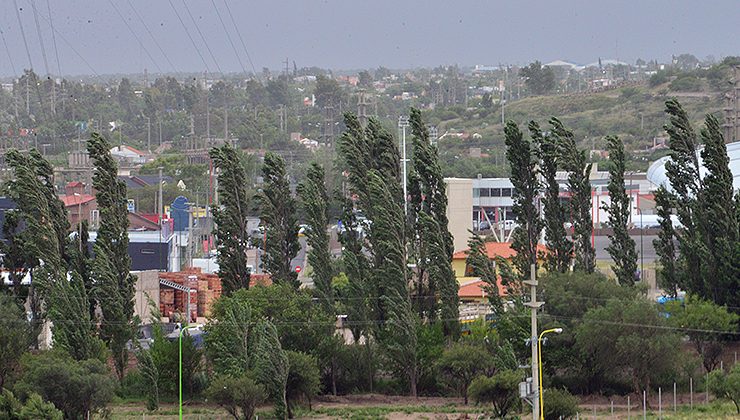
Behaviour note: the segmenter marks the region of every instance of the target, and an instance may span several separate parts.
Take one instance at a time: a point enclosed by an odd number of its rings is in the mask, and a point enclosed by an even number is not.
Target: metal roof
[[[657,160],[648,168],[647,175],[648,180],[657,185],[665,185],[668,190],[672,190],[666,173],[665,165],[670,159],[670,157],[664,157]],[[727,151],[729,159],[729,168],[733,175],[733,188],[740,191],[740,141],[726,144]],[[704,166],[701,154],[703,147],[701,147],[696,151],[700,164],[700,175],[702,178],[707,175],[707,170]]]

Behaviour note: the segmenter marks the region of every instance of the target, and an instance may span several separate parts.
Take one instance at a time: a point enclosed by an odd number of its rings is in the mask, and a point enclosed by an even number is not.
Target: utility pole
[[[228,128],[228,107],[224,106],[224,139],[225,143],[228,143],[229,139]]]
[[[158,122],[159,132],[158,141],[160,147],[162,144],[162,125],[161,118]]]
[[[539,372],[538,349],[537,311],[545,303],[537,301],[537,295],[536,265],[532,264],[530,269],[531,273],[530,280],[522,282],[530,286],[531,298],[529,302],[523,304],[531,308],[531,333],[530,342],[532,354],[531,358],[532,380],[532,412],[534,420],[539,420],[540,416],[539,391]]]
[[[150,154],[151,152],[151,122],[150,117],[145,117],[147,116],[143,117],[146,118],[147,122],[147,143],[148,147],[147,149]]]
[[[404,212],[406,215],[408,211],[407,192],[407,168],[406,145],[406,129],[409,125],[408,116],[399,116],[398,122],[398,126],[402,131],[402,166],[404,205]]]
[[[158,214],[159,231],[159,235],[160,255],[161,255],[162,232],[164,224],[163,223],[163,200],[162,177],[162,167],[158,167],[158,204],[157,208]],[[162,265],[160,260],[160,270]]]
[[[206,92],[206,133],[207,141],[211,142],[210,141],[211,136],[210,135],[210,111],[209,94],[207,90]]]

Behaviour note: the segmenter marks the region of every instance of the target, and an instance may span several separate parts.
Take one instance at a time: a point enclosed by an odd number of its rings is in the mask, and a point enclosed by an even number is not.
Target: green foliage
[[[592,191],[589,179],[592,164],[587,164],[585,152],[577,148],[573,132],[565,127],[558,119],[553,117],[549,120],[552,127],[552,134],[558,147],[558,151],[563,167],[568,173],[568,188],[571,193],[570,208],[573,220],[574,231],[573,240],[575,247],[575,268],[590,273],[594,271],[595,265],[595,251],[591,243],[591,237],[593,229],[591,195]]]
[[[10,390],[2,388],[2,394],[0,394],[0,418],[10,420],[63,420],[63,413],[52,404],[44,401],[42,397],[35,393],[31,393],[26,400],[25,406],[16,398]]]
[[[219,171],[218,180],[218,188],[220,205],[211,207],[216,227],[214,231],[218,253],[219,275],[222,281],[224,294],[228,295],[239,289],[249,287],[250,274],[247,265],[247,251],[249,240],[247,225],[247,218],[249,206],[248,178],[244,167],[242,154],[228,144],[218,148],[214,148],[208,153]]]
[[[731,312],[725,307],[706,301],[694,296],[688,296],[684,303],[674,301],[666,304],[666,311],[671,315],[668,319],[671,325],[686,330],[686,334],[698,353],[701,357],[705,370],[709,372],[715,369],[719,364],[723,346],[723,332],[727,333],[737,331],[739,315]]]
[[[545,233],[545,237],[549,251],[546,258],[546,265],[549,272],[557,271],[563,273],[569,270],[573,251],[573,245],[567,238],[565,227],[566,217],[565,207],[560,200],[560,185],[556,178],[556,174],[560,163],[558,147],[554,137],[544,135],[536,121],[530,121],[528,126],[536,151],[544,183],[543,187],[544,193],[543,203],[544,207],[543,221]]]
[[[299,285],[296,272],[292,270],[291,261],[297,254],[300,247],[298,240],[298,229],[295,211],[296,204],[290,190],[289,184],[285,170],[285,162],[282,157],[269,151],[265,156],[262,172],[264,180],[262,191],[258,197],[260,205],[260,216],[261,222],[265,227],[266,238],[263,259],[263,265],[266,271],[271,274],[274,283],[287,283],[297,289]]]
[[[31,344],[34,340],[33,332],[25,313],[12,297],[0,293],[0,388],[8,385],[18,370],[18,364],[22,355],[29,349]]]
[[[257,383],[251,374],[245,373],[240,376],[235,377],[231,376],[218,376],[214,378],[206,392],[207,398],[225,409],[236,420],[251,420],[254,416],[255,411],[258,405],[264,402],[266,396],[265,391],[263,386]]]
[[[637,253],[635,249],[635,241],[629,236],[628,225],[631,212],[630,205],[631,201],[627,194],[624,183],[625,163],[624,145],[617,136],[607,136],[606,141],[610,159],[612,163],[609,173],[608,189],[610,200],[610,204],[603,204],[602,208],[609,213],[608,225],[612,228],[613,233],[609,235],[610,243],[607,250],[614,262],[612,268],[620,285],[630,286],[634,284],[637,267]]]
[[[481,346],[462,343],[455,343],[443,351],[441,358],[437,361],[440,371],[447,379],[452,387],[458,391],[464,398],[465,404],[468,404],[468,388],[473,379],[478,376],[492,373],[493,363],[493,359],[488,351]]]
[[[468,241],[469,252],[466,258],[466,266],[470,268],[472,275],[480,278],[486,284],[483,287],[487,295],[489,303],[495,313],[499,314],[503,312],[503,304],[498,287],[496,267],[493,261],[488,257],[485,246],[485,240],[473,232],[471,237]]]
[[[491,404],[493,408],[493,415],[498,418],[505,418],[509,412],[516,408],[519,403],[518,385],[522,378],[518,372],[511,370],[503,370],[490,377],[483,376],[479,376],[472,381],[468,389],[471,398],[478,403]]]
[[[543,398],[543,412],[545,420],[552,420],[567,419],[575,417],[578,412],[578,399],[568,392],[567,390],[555,388],[544,389]]]
[[[179,340],[169,340],[160,333],[155,333],[153,342],[148,351],[152,360],[154,368],[156,368],[158,382],[157,389],[160,396],[174,396],[178,395],[179,375]],[[184,397],[192,397],[202,390],[201,385],[197,379],[202,367],[203,351],[196,348],[193,338],[185,331],[182,335],[182,367],[183,393]],[[154,328],[158,328],[155,323]]]
[[[542,222],[539,216],[539,210],[536,205],[536,199],[540,192],[538,179],[539,173],[537,162],[531,141],[525,138],[516,123],[510,120],[506,124],[504,130],[507,149],[507,156],[511,169],[510,179],[514,188],[512,195],[513,204],[512,208],[518,225],[513,233],[511,248],[517,252],[513,262],[521,278],[529,280],[532,264],[537,270],[537,246],[542,228]]]
[[[223,296],[216,301],[213,307],[211,316],[205,328],[206,333],[205,340],[206,345],[205,349],[206,355],[213,366],[214,371],[221,375],[241,375],[249,369],[250,363],[250,345],[251,347],[250,327],[252,323],[252,312],[245,292],[239,290],[231,296]]]
[[[542,66],[541,61],[536,61],[521,69],[519,75],[525,79],[525,82],[530,92],[535,95],[543,95],[553,90],[556,85],[555,75],[553,69],[547,66]]]
[[[265,390],[272,402],[274,407],[275,417],[279,419],[285,419],[288,415],[288,410],[286,398],[286,389],[289,372],[289,361],[285,351],[283,351],[279,340],[275,326],[269,321],[260,321],[256,327],[257,344],[255,352],[255,371],[258,382],[264,386]]]
[[[332,308],[334,302],[333,295],[332,279],[334,272],[329,246],[329,236],[327,232],[327,226],[329,222],[328,208],[329,204],[329,199],[326,189],[324,168],[317,163],[312,163],[307,172],[306,180],[299,185],[297,191],[300,198],[300,203],[305,215],[305,220],[308,227],[306,234],[308,245],[310,249],[308,256],[308,263],[313,271],[312,279],[319,297],[328,308]]]
[[[87,149],[94,167],[93,186],[96,191],[96,199],[100,216],[100,224],[94,248],[95,255],[92,267],[92,276],[95,287],[93,291],[95,300],[101,303],[102,319],[101,336],[108,344],[112,354],[117,375],[121,380],[128,360],[127,342],[134,337],[137,322],[134,318],[134,286],[136,279],[130,272],[131,261],[128,251],[128,218],[126,184],[117,178],[118,166],[110,152],[111,146],[106,139],[97,133],[93,133],[87,143]]]
[[[297,401],[303,399],[307,400],[310,408],[312,398],[319,394],[320,388],[320,373],[316,357],[302,352],[286,351],[289,368],[286,385],[286,398],[289,418],[293,417],[293,409],[296,405]]]
[[[737,413],[740,414],[740,365],[735,364],[728,373],[718,370],[712,371],[709,376],[709,390],[718,398],[726,399],[730,400],[734,403]]]
[[[692,92],[701,91],[703,86],[701,80],[696,77],[692,75],[686,74],[687,75],[682,75],[673,80],[669,85],[669,89],[672,91],[688,92]]]
[[[29,396],[33,393],[37,393],[64,413],[64,417],[70,419],[82,419],[88,410],[93,413],[104,408],[113,398],[116,385],[115,379],[110,376],[108,366],[96,359],[76,361],[63,354],[55,352],[45,352],[37,355],[25,355],[22,361],[23,375],[14,388],[20,396]]]
[[[673,297],[677,297],[679,285],[679,275],[676,271],[677,269],[675,237],[676,235],[671,218],[673,205],[673,197],[664,186],[660,186],[655,192],[656,213],[659,218],[660,229],[657,239],[653,240],[653,245],[659,258],[660,269],[658,271],[658,286]]]

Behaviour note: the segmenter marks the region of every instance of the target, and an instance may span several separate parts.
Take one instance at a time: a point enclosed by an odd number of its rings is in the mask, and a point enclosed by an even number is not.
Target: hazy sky
[[[46,51],[49,73],[58,74],[47,3],[50,7],[62,74],[86,74],[135,73],[147,68],[149,73],[204,70],[230,72],[241,71],[240,58],[247,70],[252,70],[224,2],[227,1],[255,68],[279,69],[286,56],[299,67],[310,66],[339,69],[387,67],[398,68],[452,64],[467,66],[478,64],[525,64],[537,58],[544,62],[562,58],[586,65],[601,57],[633,62],[638,58],[668,61],[672,54],[691,52],[699,58],[740,54],[740,3],[736,0],[648,0],[626,1],[567,0],[453,1],[427,0],[333,0],[315,1],[185,0],[198,29],[181,0],[33,0],[45,49],[41,47],[31,0],[0,0],[0,26],[8,48],[0,43],[0,75],[9,76],[30,66],[14,7],[16,1],[34,68],[38,73],[46,73],[42,50]],[[215,4],[238,51],[238,59],[213,5]],[[193,45],[172,6],[186,25],[197,47]],[[197,29],[201,32],[218,64],[212,58]]]

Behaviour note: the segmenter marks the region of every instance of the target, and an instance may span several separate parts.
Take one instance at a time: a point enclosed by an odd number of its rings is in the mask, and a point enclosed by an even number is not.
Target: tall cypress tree
[[[457,335],[459,328],[458,324],[459,310],[458,284],[451,266],[452,256],[454,252],[452,235],[448,232],[447,203],[446,188],[438,158],[437,148],[430,141],[427,127],[424,123],[420,110],[412,108],[409,121],[411,126],[413,146],[412,171],[414,175],[410,180],[412,201],[409,213],[410,225],[416,228],[407,235],[416,252],[417,274],[421,281],[417,281],[417,302],[430,302],[421,306],[426,317],[435,320],[438,306],[446,335]],[[438,290],[441,304],[437,305],[435,296]]]
[[[546,261],[548,271],[565,273],[569,270],[572,259],[573,244],[567,237],[565,226],[566,220],[566,210],[560,199],[560,186],[556,178],[559,160],[558,148],[554,138],[543,134],[538,123],[531,121],[528,127],[533,141],[536,145],[536,152],[539,159],[540,171],[542,175],[544,192],[543,197],[543,209],[545,237],[549,251]]]
[[[134,315],[134,287],[136,279],[130,272],[131,261],[128,251],[128,218],[126,185],[117,178],[118,167],[110,152],[110,143],[98,133],[93,133],[87,143],[87,148],[94,167],[93,180],[100,217],[100,223],[94,248],[94,256],[91,273],[95,286],[95,298],[99,302],[102,313],[101,328],[101,336],[108,344],[112,353],[117,375],[122,380],[128,357],[127,342],[134,337],[136,326]]]
[[[698,199],[699,209],[698,223],[701,230],[704,247],[707,251],[703,267],[703,276],[708,282],[708,295],[716,304],[737,307],[740,303],[740,262],[734,259],[739,242],[733,185],[733,176],[729,168],[729,159],[719,121],[710,113],[705,120],[705,127],[700,131],[704,146],[701,154],[703,163],[707,170]]]
[[[604,204],[602,208],[609,214],[608,224],[614,232],[609,236],[611,242],[607,249],[614,262],[613,270],[620,284],[625,285],[633,285],[635,280],[635,274],[637,270],[637,256],[634,240],[629,236],[628,227],[629,218],[631,211],[629,198],[626,192],[624,181],[625,165],[625,159],[624,146],[621,140],[615,136],[607,136],[606,139],[611,165],[609,172],[610,177],[608,185],[608,189],[610,200],[610,204]]]
[[[214,234],[216,238],[217,258],[224,294],[229,295],[239,289],[249,287],[250,275],[247,265],[247,250],[249,242],[248,224],[249,196],[249,185],[242,154],[228,143],[220,147],[211,149],[209,155],[218,171],[218,179],[219,205],[214,205],[212,209],[215,225]]]
[[[306,180],[298,186],[298,192],[305,215],[308,228],[306,232],[307,242],[310,247],[308,255],[308,261],[313,271],[312,279],[320,297],[328,307],[333,307],[333,296],[332,279],[334,271],[329,248],[329,237],[327,231],[327,226],[329,222],[328,209],[329,199],[325,185],[325,173],[323,167],[317,163],[312,163],[307,171]]]
[[[258,380],[265,388],[273,403],[275,417],[278,419],[288,419],[286,396],[286,387],[289,370],[289,362],[286,354],[283,350],[279,341],[276,327],[269,321],[264,320],[258,323],[255,328],[255,336],[257,340],[255,355],[255,369]]]
[[[592,166],[586,163],[585,152],[577,147],[572,131],[568,130],[558,119],[553,117],[549,120],[552,127],[551,132],[558,144],[559,155],[565,169],[568,173],[568,185],[571,196],[570,205],[574,228],[573,239],[575,247],[575,268],[591,274],[595,268],[595,251],[591,241],[593,231],[592,208],[592,192],[589,178]]]
[[[263,266],[272,276],[273,281],[277,283],[282,282],[293,285],[297,289],[299,285],[296,272],[291,269],[291,262],[297,254],[300,247],[298,240],[298,228],[295,211],[295,200],[291,193],[285,169],[285,162],[281,156],[268,151],[265,156],[262,171],[264,182],[259,198],[261,223],[265,226],[266,242],[265,253],[263,257]]]
[[[503,313],[503,303],[499,293],[497,278],[498,278],[495,265],[490,259],[487,254],[485,246],[485,241],[477,233],[472,233],[471,237],[468,241],[469,252],[466,258],[466,264],[471,270],[471,274],[480,278],[485,283],[484,290],[488,294],[488,299],[494,313],[499,314]]]
[[[671,218],[674,198],[662,184],[655,192],[656,214],[658,215],[660,228],[658,234],[658,238],[653,241],[653,245],[659,258],[660,266],[659,275],[657,281],[659,287],[674,297],[678,295],[679,281],[676,263],[676,252],[674,240],[676,236]]]
[[[512,236],[512,247],[517,253],[514,259],[514,263],[522,279],[529,279],[533,263],[537,268],[537,245],[542,228],[542,224],[536,202],[539,194],[538,173],[537,161],[530,140],[525,138],[515,122],[507,121],[504,129],[507,148],[506,153],[511,169],[510,179],[514,187],[512,195],[513,203],[513,211],[516,218],[517,226]]]

